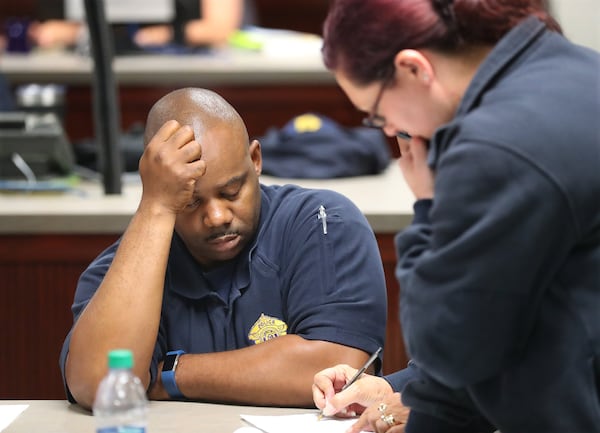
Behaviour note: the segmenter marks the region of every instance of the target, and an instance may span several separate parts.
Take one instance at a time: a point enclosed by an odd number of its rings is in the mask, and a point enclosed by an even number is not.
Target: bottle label
[[[145,433],[146,431],[145,427],[131,426],[121,426],[119,427],[108,427],[100,428],[95,431],[98,433]]]

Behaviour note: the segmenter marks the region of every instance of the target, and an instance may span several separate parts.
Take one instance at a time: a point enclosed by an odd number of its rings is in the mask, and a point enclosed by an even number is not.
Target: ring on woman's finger
[[[381,402],[378,407],[379,413],[380,411],[383,415],[387,407],[387,404],[386,404],[382,402],[382,404]]]
[[[381,419],[390,427],[394,426],[395,424],[395,420],[393,414],[388,414],[390,415],[382,415]]]

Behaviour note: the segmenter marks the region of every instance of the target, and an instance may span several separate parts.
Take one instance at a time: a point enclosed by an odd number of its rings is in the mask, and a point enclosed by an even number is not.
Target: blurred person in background
[[[193,47],[206,46],[210,47],[224,45],[234,31],[244,26],[256,23],[256,15],[255,6],[252,0],[174,0],[175,15],[172,22],[168,24],[140,25],[132,35],[126,34],[132,43],[140,47],[157,47],[174,44]],[[76,45],[85,28],[81,22],[65,19],[63,1],[46,1],[41,4],[40,20],[32,22],[29,27],[29,36],[34,46],[41,48],[72,47]]]

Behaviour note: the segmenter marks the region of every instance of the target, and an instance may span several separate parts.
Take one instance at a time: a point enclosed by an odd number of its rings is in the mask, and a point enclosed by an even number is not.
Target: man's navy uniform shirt
[[[158,365],[168,351],[181,349],[189,353],[205,353],[231,350],[261,343],[284,334],[294,334],[310,340],[323,340],[357,348],[371,353],[384,344],[386,321],[386,299],[385,278],[376,239],[365,217],[351,201],[336,192],[324,190],[309,190],[294,186],[261,186],[262,196],[260,221],[255,238],[237,258],[213,270],[205,271],[192,257],[177,234],[173,238],[166,274],[161,322],[151,366],[152,383],[156,379]],[[112,261],[118,245],[118,241],[92,262],[80,277],[72,310],[76,320],[98,288]],[[60,358],[60,364],[63,374],[71,336],[71,331],[64,342]],[[325,223],[318,210],[322,205],[326,214]]]

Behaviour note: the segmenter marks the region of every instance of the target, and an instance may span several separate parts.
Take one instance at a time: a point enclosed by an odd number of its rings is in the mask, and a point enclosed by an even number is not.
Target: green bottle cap
[[[109,368],[113,368],[122,369],[126,368],[131,369],[133,366],[133,355],[131,350],[123,349],[117,349],[109,352],[108,357],[108,364]]]

